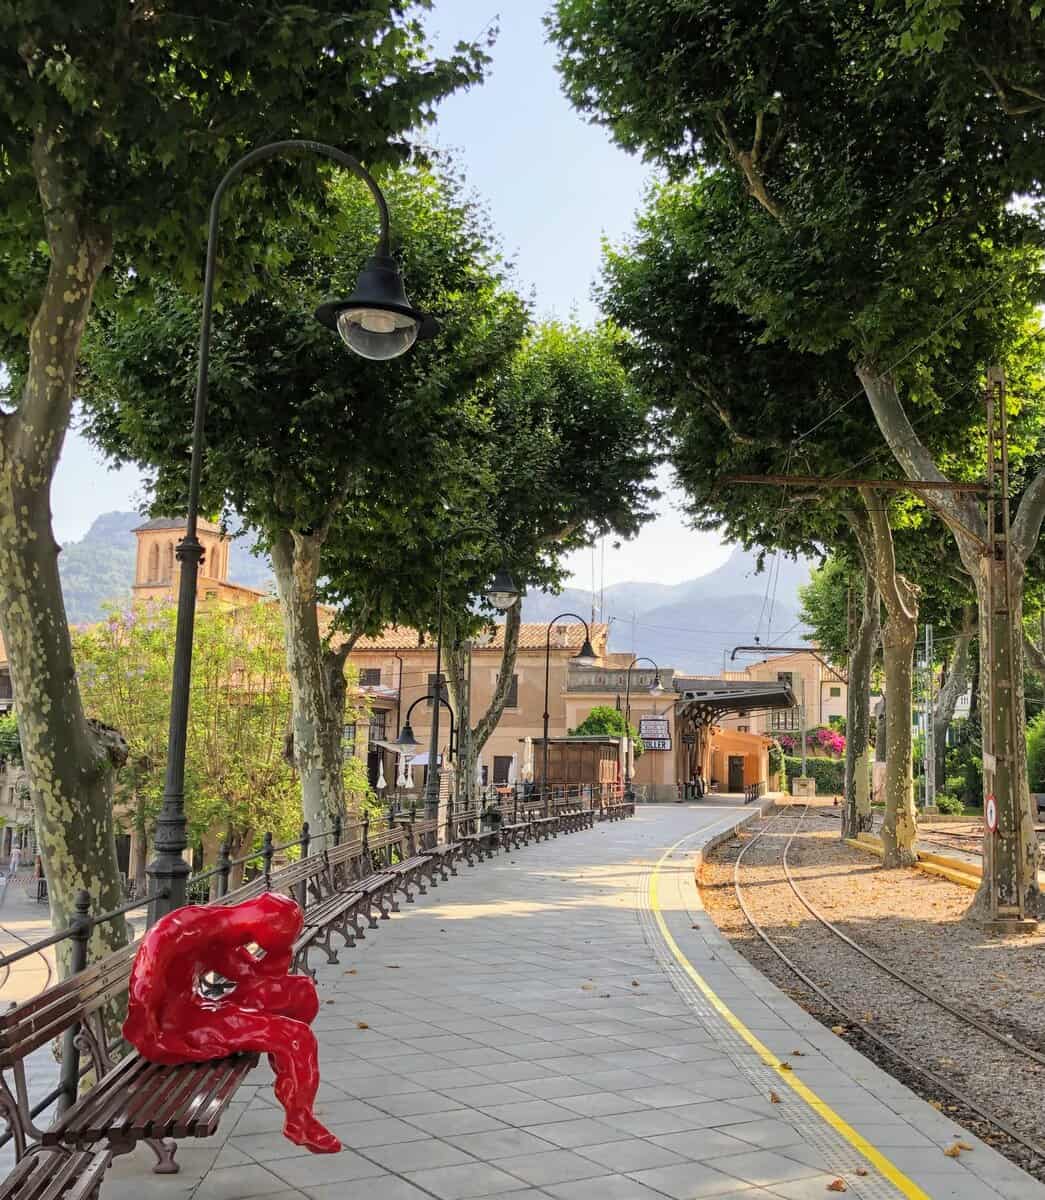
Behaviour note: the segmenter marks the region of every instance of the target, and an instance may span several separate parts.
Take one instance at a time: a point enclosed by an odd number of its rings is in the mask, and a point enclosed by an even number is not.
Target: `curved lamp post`
[[[564,617],[573,617],[583,625],[585,630],[585,640],[579,653],[570,659],[578,666],[594,666],[597,658],[591,644],[589,623],[577,614],[572,612],[564,612],[553,618],[547,625],[543,725],[543,741],[541,790],[546,810],[548,805],[547,788],[549,722],[550,647],[552,627]]]
[[[634,793],[631,770],[632,755],[631,750],[630,700],[631,671],[633,667],[640,662],[648,662],[655,670],[654,682],[649,689],[649,694],[654,696],[663,694],[665,690],[661,682],[659,665],[648,656],[635,657],[629,664],[626,674],[625,722],[625,734],[628,751],[625,756],[625,796],[629,803],[634,803]]]
[[[367,359],[388,360],[404,353],[418,340],[433,336],[439,330],[435,318],[410,306],[395,262],[390,255],[388,205],[377,183],[357,159],[334,146],[307,140],[284,140],[260,146],[237,160],[218,184],[210,208],[199,345],[185,537],[176,546],[180,573],[165,790],[155,836],[155,858],[147,868],[153,891],[166,893],[150,902],[148,923],[185,903],[189,865],[182,856],[187,844],[184,802],[184,779],[197,579],[202,548],[197,536],[199,497],[207,401],[215,274],[221,201],[230,186],[249,166],[284,153],[308,152],[335,160],[366,184],[378,209],[380,232],[375,254],[365,264],[352,294],[344,300],[326,302],[314,313],[317,320],[336,331],[351,350]]]
[[[410,717],[414,708],[423,701],[431,701],[434,697],[429,693],[418,698],[412,703],[407,711],[406,718],[396,740],[393,744],[399,753],[411,757],[415,756],[420,749],[422,744],[418,742],[412,728]],[[450,740],[448,758],[453,759],[455,726],[453,709],[448,701],[439,696],[438,703],[448,709],[450,714]],[[436,764],[429,760],[429,775]]]
[[[429,768],[425,790],[426,815],[430,818],[437,815],[439,802],[439,775],[434,766],[438,759],[440,705],[433,704],[429,743]],[[503,564],[491,582],[481,593],[500,611],[508,611],[520,598],[521,592],[511,578],[506,568]],[[446,555],[442,554],[440,558],[437,589],[437,622],[436,663],[434,691],[442,699],[441,658],[443,627],[443,600],[444,578]],[[483,534],[487,540],[500,542],[487,528],[480,526],[468,526],[457,530],[439,543],[439,548],[444,549],[462,537],[472,533]]]

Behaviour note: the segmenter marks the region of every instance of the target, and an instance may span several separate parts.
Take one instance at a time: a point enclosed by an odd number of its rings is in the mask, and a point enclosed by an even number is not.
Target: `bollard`
[[[303,859],[308,857],[310,849],[310,827],[309,822],[305,821],[302,826],[301,835],[301,855]],[[307,908],[308,892],[307,879],[302,879],[298,886],[298,902],[303,911]]]
[[[81,1024],[76,1023],[66,1030],[63,1037],[60,1085],[62,1091],[57,1111],[63,1112],[76,1101],[79,1087],[80,1055],[77,1039]],[[88,943],[93,925],[89,915],[90,897],[86,890],[81,889],[75,897],[75,915],[71,923],[71,950],[70,975],[80,974],[87,966]]]
[[[274,858],[273,836],[270,830],[264,833],[261,855],[263,862],[263,871],[266,881],[265,885],[267,890],[269,886],[269,882],[272,870],[273,856]]]
[[[230,845],[226,840],[221,846],[219,851],[218,874],[218,894],[221,899],[227,895],[231,870]]]

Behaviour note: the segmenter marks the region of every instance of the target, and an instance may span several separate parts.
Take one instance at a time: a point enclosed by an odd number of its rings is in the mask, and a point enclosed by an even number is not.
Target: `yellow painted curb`
[[[790,1088],[831,1127],[898,1189],[907,1200],[932,1200],[927,1194],[802,1081],[794,1070],[785,1068],[782,1062],[732,1011],[711,988],[681,950],[668,928],[659,904],[658,880],[664,862],[681,844],[696,835],[689,834],[667,849],[657,863],[651,875],[649,897],[652,911],[662,937],[675,959],[712,1006],[776,1074],[782,1083]]]
[[[977,891],[981,882],[981,871],[975,864],[945,856],[918,851],[918,859],[917,868],[926,873],[941,877],[966,888]],[[856,839],[844,839],[846,845],[874,854],[882,859],[884,853],[880,839],[867,833],[860,833]]]

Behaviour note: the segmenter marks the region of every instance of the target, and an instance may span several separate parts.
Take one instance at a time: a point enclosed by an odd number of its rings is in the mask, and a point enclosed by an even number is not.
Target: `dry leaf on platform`
[[[782,1061],[779,1065],[780,1069],[784,1071],[789,1071],[793,1070],[793,1069],[790,1063],[786,1061]]]
[[[955,1144],[960,1150],[965,1151],[972,1151],[974,1147],[963,1141],[960,1140],[955,1142]]]
[[[853,1173],[858,1176],[863,1177],[867,1176],[869,1172],[866,1168],[859,1167],[854,1169]]]
[[[836,1025],[831,1027],[831,1031],[837,1035],[841,1035],[847,1032],[847,1027],[843,1025]]]
[[[369,1029],[368,1023],[362,1021],[358,1021],[356,1025],[357,1029],[364,1030]]]
[[[780,1096],[776,1092],[771,1090],[769,1096],[771,1103],[778,1104],[782,1102]]]
[[[846,1192],[848,1189],[844,1181],[840,1178],[837,1178],[827,1185],[827,1190],[833,1192]]]
[[[943,1152],[945,1156],[953,1158],[958,1158],[961,1152],[961,1148],[958,1143],[955,1143],[944,1149]]]
[[[594,985],[590,983],[586,983],[581,985],[581,990],[585,990],[590,991],[594,990]]]

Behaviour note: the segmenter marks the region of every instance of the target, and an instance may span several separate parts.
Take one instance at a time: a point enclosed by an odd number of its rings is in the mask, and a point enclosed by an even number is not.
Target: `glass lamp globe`
[[[665,690],[662,683],[658,672],[653,683],[649,689],[649,694],[654,696],[663,694]]]
[[[337,330],[345,344],[357,354],[366,359],[380,361],[393,359],[403,354],[413,346],[417,339],[421,324],[416,318],[397,312],[375,308],[346,308],[341,311],[337,318]]]
[[[583,645],[579,653],[572,658],[572,662],[578,666],[585,667],[594,667],[597,663],[597,657],[590,643],[590,639],[586,637]]]

